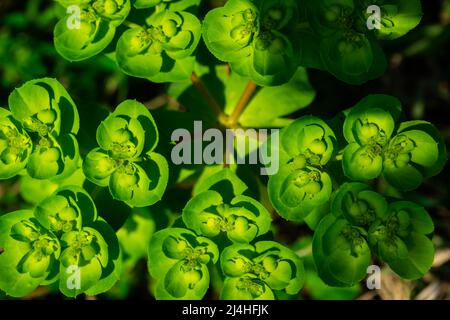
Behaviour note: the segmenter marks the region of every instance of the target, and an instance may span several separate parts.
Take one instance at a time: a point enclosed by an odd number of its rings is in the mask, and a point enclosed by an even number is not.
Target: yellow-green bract
[[[386,60],[378,40],[387,40],[396,39],[407,33],[418,25],[422,16],[420,0],[382,0],[378,1],[354,0],[303,0],[305,8],[304,21],[308,26],[299,29],[302,54],[299,64],[327,70],[339,79],[352,84],[360,84],[382,75],[386,68]]]
[[[224,286],[221,293],[221,298],[227,300],[269,300],[275,298],[273,290],[282,290],[291,295],[297,294],[303,285],[305,276],[303,264],[299,257],[292,251],[276,242],[270,241],[260,241],[253,245],[247,244],[236,244],[225,249],[221,254],[220,263],[222,271],[225,276]]]
[[[332,203],[331,214],[323,218],[315,232],[313,242],[313,254],[318,273],[322,280],[330,286],[352,286],[362,280],[367,274],[367,269],[374,254],[389,265],[391,269],[405,279],[417,279],[423,276],[431,267],[434,255],[434,247],[429,235],[434,231],[433,222],[425,209],[411,202],[401,201],[388,204],[384,197],[370,189],[367,185],[359,183],[346,183],[337,192]]]
[[[134,27],[123,33],[117,43],[116,56],[118,65],[124,73],[137,77],[146,78],[154,82],[173,82],[177,81],[188,80],[194,68],[195,58],[193,54],[201,38],[201,24],[197,17],[187,12],[166,10],[154,13],[146,19],[146,25]]]
[[[296,1],[265,0],[254,2],[247,0],[230,0],[222,7],[214,9],[206,15],[203,26],[203,38],[208,49],[220,60],[230,63],[232,70],[242,76],[251,79],[258,84],[264,86],[280,85],[289,81],[295,73],[298,63],[295,37],[291,36],[292,28],[297,21],[298,15]]]
[[[61,56],[70,61],[79,61],[87,59],[100,53],[108,46],[113,39],[115,35],[117,27],[121,25],[129,14],[131,7],[130,0],[58,0],[67,10],[67,15],[56,24],[54,31],[54,42],[56,50]]]
[[[282,130],[280,134],[280,147],[278,151],[280,159],[280,169],[278,173],[270,177],[268,185],[269,196],[272,204],[281,216],[288,220],[302,221],[315,209],[326,203],[330,198],[332,190],[332,182],[329,174],[324,168],[335,152],[336,138],[332,130],[325,122],[318,118],[310,116],[306,116],[296,120],[290,125]]]
[[[437,174],[441,171],[446,159],[445,146],[437,130],[430,123],[423,121],[414,121],[398,123],[401,107],[400,102],[393,97],[382,95],[371,95],[361,101],[351,109],[344,123],[344,135],[348,143],[344,151],[342,164],[345,175],[352,180],[369,180],[383,175],[387,182],[398,189],[407,191],[415,189],[421,184],[424,178],[428,178]]]
[[[191,300],[198,300],[202,299],[209,287],[210,277],[208,266],[216,263],[219,257],[219,251],[216,245],[210,240],[204,237],[200,237],[191,231],[186,229],[178,228],[168,228],[154,234],[149,245],[148,259],[148,265],[150,273],[157,282],[155,294],[157,299],[168,300],[178,299]]]
[[[97,140],[99,147],[90,151],[83,162],[83,170],[87,179],[96,184],[104,187],[108,186],[113,198],[125,202],[131,206],[142,207],[154,204],[161,199],[168,182],[168,164],[164,157],[154,151],[158,142],[158,131],[153,118],[144,105],[135,101],[128,100],[121,103],[100,125],[97,130]]]
[[[77,109],[73,101],[63,86],[56,79],[44,78],[29,81],[12,92],[9,97],[9,104],[10,112],[4,109],[0,109],[0,179],[10,178],[21,173],[26,169],[26,173],[33,178],[40,179],[50,179],[59,181],[72,175],[78,166],[79,156],[78,143],[75,136],[79,129],[79,117]]]
[[[0,280],[0,289],[13,297],[22,297],[28,295],[40,285],[48,285],[58,281],[60,292],[69,297],[75,297],[82,293],[94,295],[109,290],[119,278],[121,266],[121,258],[117,237],[111,228],[104,220],[97,216],[97,211],[92,199],[81,187],[68,186],[59,189],[49,197],[40,202],[33,210],[23,210],[10,213],[0,217],[0,245],[5,251],[0,255],[0,266],[2,273]]]

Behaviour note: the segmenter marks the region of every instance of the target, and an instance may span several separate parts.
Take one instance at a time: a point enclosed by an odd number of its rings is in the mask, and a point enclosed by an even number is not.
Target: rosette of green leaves
[[[32,142],[28,134],[7,109],[0,108],[0,179],[8,179],[20,173],[26,166],[30,155],[32,151]]]
[[[446,147],[440,134],[436,128],[430,123],[423,121],[409,121],[400,124],[396,134],[385,148],[383,156],[384,160],[383,165],[383,176],[389,184],[400,190],[410,191],[415,189],[420,186],[424,179],[437,175],[444,167],[446,160]]]
[[[365,16],[365,12],[355,6],[355,1],[351,0],[320,0],[318,1],[306,0],[307,8],[307,16],[311,26],[314,31],[320,38],[319,51],[321,59],[325,68],[331,73],[339,79],[352,84],[360,84],[366,81],[380,76],[384,71],[386,67],[386,61],[383,53],[374,36],[370,34],[368,28],[362,20]]]
[[[385,220],[388,210],[388,204],[385,198],[378,193],[371,190],[368,185],[361,183],[344,183],[334,196],[331,207],[331,212],[337,217],[342,216],[353,225],[365,228],[367,228],[375,222],[379,220]]]
[[[183,220],[187,227],[195,231],[197,234],[211,238],[213,238],[225,232],[228,238],[235,243],[248,243],[257,237],[268,232],[271,224],[271,217],[267,209],[257,201],[245,195],[239,195],[235,197],[227,204],[219,192],[210,190],[201,193],[192,198],[187,204],[183,211]]]
[[[365,0],[361,1],[356,1],[355,5],[363,12],[365,12],[364,21],[368,21],[373,13],[368,10],[369,6],[374,5],[378,6],[380,10],[380,21],[379,28],[374,28],[373,31],[378,39],[385,40],[391,40],[396,39],[404,35],[417,26],[420,22],[423,15],[420,0],[378,0],[376,1]]]
[[[89,152],[83,163],[83,170],[88,180],[100,186],[108,187],[113,198],[124,202],[131,206],[142,207],[152,205],[161,199],[168,182],[168,164],[164,157],[154,151],[158,141],[158,131],[152,115],[142,104],[131,100],[127,100],[120,104],[100,125],[97,130],[97,140],[99,147]]]
[[[121,259],[118,239],[111,227],[101,218],[97,216],[97,212],[94,202],[87,192],[80,187],[68,186],[59,189],[51,196],[40,202],[34,210],[34,215],[43,227],[54,232],[59,238],[62,250],[59,259],[59,290],[68,297],[75,297],[82,293],[95,295],[109,290],[119,278],[121,271]]]
[[[401,108],[400,102],[393,97],[381,95],[374,95],[367,97],[357,104],[349,113],[344,123],[344,135],[348,143],[344,150],[342,164],[345,175],[352,180],[368,180],[378,178],[382,173],[387,182],[398,189],[408,191],[417,188],[424,179],[438,174],[442,169],[446,160],[445,146],[437,130],[429,123],[422,121],[405,122],[396,126]]]
[[[423,277],[427,271],[431,268],[434,258],[435,249],[429,235],[433,233],[434,229],[434,225],[432,220],[424,208],[411,202],[401,201],[390,204],[387,217],[384,221],[380,221],[372,226],[369,231],[369,241],[374,251],[380,259],[388,264],[392,270],[405,279],[417,279]]]
[[[0,265],[2,269],[2,278],[0,282],[0,288],[10,295],[18,297],[27,295],[40,285],[46,285],[59,281],[59,290],[68,297],[74,297],[83,292],[94,295],[109,290],[118,279],[120,272],[120,251],[116,235],[109,225],[97,216],[95,205],[89,195],[81,187],[68,186],[59,189],[49,197],[40,202],[34,210],[19,211],[8,214],[0,218],[0,246],[6,251],[0,255]]]
[[[255,245],[245,244],[236,244],[226,248],[221,255],[220,262],[222,271],[225,276],[224,286],[221,293],[221,299],[228,300],[269,300],[275,298],[275,291],[283,291],[290,295],[297,294],[303,286],[305,274],[303,264],[299,257],[291,250],[273,241],[259,241]]]
[[[201,24],[197,17],[187,12],[166,10],[153,13],[146,21],[146,26],[138,26],[127,31],[121,36],[117,43],[116,56],[118,64],[122,71],[129,75],[137,77],[146,78],[154,82],[173,82],[177,81],[188,80],[194,68],[195,60],[193,54],[201,38]]]
[[[60,239],[62,248],[62,252],[60,258],[60,273],[59,288],[61,292],[70,297],[75,297],[81,293],[85,293],[89,295],[95,295],[109,290],[116,282],[119,278],[121,273],[121,262],[120,250],[117,238],[111,227],[103,219],[99,219],[89,226],[84,226],[77,230],[70,231],[63,234]]]
[[[334,153],[336,140],[334,133],[326,123],[318,118],[310,116],[306,116],[295,121],[290,125],[282,130],[280,134],[280,147],[278,152],[280,167],[278,173],[269,177],[268,188],[270,201],[280,215],[287,220],[301,221],[311,213],[313,209],[329,201],[332,190],[332,182],[330,176],[324,169]]]
[[[11,114],[5,113],[3,110],[0,114],[2,124],[0,134],[3,164],[10,163],[6,166],[2,165],[5,171],[2,176],[12,176],[19,173],[26,163],[27,173],[32,177],[38,179],[46,179],[61,180],[71,175],[78,168],[79,155],[78,144],[75,136],[79,128],[79,116],[75,104],[63,86],[56,79],[45,78],[30,81],[13,91],[9,97],[9,106]],[[32,144],[32,152],[29,151]],[[18,166],[13,164],[18,162]]]
[[[360,227],[352,225],[344,216],[337,216],[331,214],[324,217],[315,231],[313,241],[313,255],[317,271],[320,277],[327,285],[339,287],[350,287],[361,281],[367,274],[367,270],[372,258],[371,250],[366,240],[367,231]]]
[[[91,225],[97,218],[97,213],[96,208],[91,198],[81,187],[72,186],[68,187],[63,187],[57,190],[51,195],[38,203],[34,210],[35,217],[44,228],[52,232],[58,236],[60,236],[64,233],[70,232],[76,230],[80,230],[83,225]]]
[[[198,6],[202,0],[136,0],[133,4],[135,8],[139,9],[155,7],[158,7],[158,10],[165,10],[182,11],[192,7]]]
[[[0,289],[10,296],[17,297],[22,297],[29,294],[40,285],[49,282],[54,282],[58,273],[57,262],[61,252],[61,246],[59,241],[55,234],[43,228],[33,216],[33,210],[22,210],[3,215],[0,219],[0,246],[5,251],[0,254],[0,267],[2,274],[0,278]]]
[[[180,299],[199,300],[203,298],[209,288],[210,280],[210,276],[208,266],[216,263],[219,257],[219,252],[217,246],[210,240],[206,238],[198,236],[190,230],[177,228],[169,228],[157,232],[153,236],[149,245],[148,258],[148,266],[151,276],[156,279],[155,298],[163,300],[171,300]]]
[[[79,61],[87,59],[100,53],[110,44],[114,37],[118,26],[122,24],[129,14],[131,7],[130,0],[58,0],[67,10],[67,15],[56,24],[54,31],[54,42],[56,50],[61,56],[70,61]]]
[[[248,0],[230,0],[222,7],[211,10],[206,16],[203,25],[203,37],[207,47],[218,60],[230,63],[232,70],[241,76],[249,78],[259,85],[264,86],[272,86],[284,84],[292,78],[298,66],[298,59],[294,50],[295,42],[291,34],[293,25],[298,21],[297,10],[297,5],[295,1],[263,0],[256,3]]]
[[[344,172],[347,177],[354,180],[364,180],[373,179],[377,177],[381,174],[383,166],[383,149],[389,142],[395,130],[396,124],[401,112],[401,104],[396,98],[384,95],[369,95],[352,108],[346,118],[343,129],[345,138],[348,144],[344,151],[342,163]]]
[[[309,41],[317,41],[318,36],[320,42],[318,46],[322,63],[325,69],[341,80],[353,84],[360,84],[380,76],[386,68],[386,61],[385,56],[379,44],[377,39],[395,39],[405,34],[416,26],[421,21],[421,8],[419,0],[410,1],[404,0],[369,1],[339,0],[306,0],[306,16],[315,37],[310,38]],[[368,9],[375,5],[380,11],[379,19],[375,11]],[[375,25],[380,18],[379,26]],[[308,45],[307,41],[304,45]]]

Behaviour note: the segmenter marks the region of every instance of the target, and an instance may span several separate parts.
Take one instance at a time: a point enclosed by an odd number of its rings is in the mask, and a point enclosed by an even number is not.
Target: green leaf
[[[401,259],[396,259],[389,261],[389,267],[400,276],[405,279],[415,280],[423,277],[427,271],[431,268],[434,258],[435,249],[431,240],[423,235],[415,233],[411,233],[408,237],[403,240],[408,252],[408,257]]]
[[[126,202],[130,207],[143,207],[151,205],[161,200],[163,194],[166,188],[168,181],[168,165],[166,159],[162,156],[156,153],[151,153],[145,156],[149,159],[133,165],[133,174],[117,171],[112,174],[109,185],[109,188],[113,198]]]
[[[194,188],[193,194],[194,196],[208,190],[214,190],[219,192],[223,198],[231,198],[235,196],[243,194],[248,188],[244,182],[237,176],[237,174],[230,169],[226,168],[219,171],[211,175],[205,176],[197,182]]]
[[[224,203],[223,199],[219,193],[215,191],[205,191],[192,198],[183,210],[183,220],[187,227],[194,230],[197,234],[212,238],[218,236],[221,232],[225,232],[230,240],[236,243],[246,243],[250,242],[256,237],[266,233],[269,231],[271,220],[270,214],[261,204],[249,197],[240,195],[232,199],[230,203]]]
[[[320,223],[314,235],[313,242],[313,251],[314,261],[320,278],[329,286],[344,287],[350,287],[361,281],[366,276],[366,272],[371,260],[371,252],[366,242],[361,236],[360,232],[355,228],[350,226],[346,220],[341,218],[337,218],[332,215],[327,215]]]
[[[72,231],[64,234],[61,238],[61,242],[63,249],[61,256],[59,287],[60,291],[65,295],[69,297],[74,297],[98,285],[102,277],[103,270],[107,267],[109,261],[110,261],[108,245],[100,231],[94,229],[95,223],[92,227],[84,227],[79,231]]]
[[[151,276],[157,280],[156,289],[156,299],[200,299],[205,295],[209,285],[209,273],[207,265],[211,263],[213,264],[217,262],[219,253],[217,247],[213,242],[206,238],[198,237],[190,230],[177,228],[169,228],[157,232],[153,236],[149,246],[148,259],[148,266]]]
[[[149,0],[136,0],[134,3],[134,7],[138,9],[141,9],[148,8],[160,5],[161,6],[167,6],[167,9],[176,11],[180,11],[185,10],[191,7],[197,6],[200,4],[201,0]]]
[[[92,57],[102,52],[111,42],[115,35],[116,29],[112,24],[105,20],[86,10],[82,10],[80,17],[80,27],[79,29],[71,27],[70,19],[74,19],[69,15],[59,21],[56,25],[54,31],[54,43],[56,51],[65,59],[71,61],[81,61]]]
[[[154,208],[135,208],[124,224],[117,232],[117,236],[121,247],[124,253],[124,257],[129,259],[135,261],[147,255],[148,251],[148,246],[153,235],[161,225],[165,226],[165,220],[163,224],[159,206]]]
[[[384,170],[383,174],[387,181],[393,186],[401,190],[412,190],[418,187],[421,183],[424,177],[427,172],[427,168],[433,168],[443,158],[440,154],[439,146],[439,142],[426,132],[419,130],[415,130],[411,129],[403,131],[393,138],[384,152]]]
[[[226,277],[224,283],[223,288],[220,295],[220,300],[274,300],[275,298],[273,291],[269,287],[268,285],[256,277],[254,276],[247,276],[232,278]]]
[[[133,28],[125,32],[120,38],[117,45],[116,56],[119,67],[127,74],[138,77],[146,78],[156,82],[167,82],[180,81],[189,79],[194,67],[194,60],[191,56],[194,52],[200,40],[201,34],[201,24],[197,17],[187,12],[165,10],[153,14],[146,20],[147,26]]]
[[[388,211],[388,205],[386,199],[381,195],[371,190],[368,185],[360,183],[346,183],[342,185],[333,199],[331,207],[332,213],[337,217],[343,215],[353,226],[369,227],[375,220],[379,219],[383,220],[386,218]]]
[[[104,187],[108,186],[111,174],[117,169],[117,165],[116,161],[109,156],[107,152],[99,148],[96,148],[90,151],[83,162],[83,171],[87,179],[96,184],[100,186]]]
[[[336,145],[336,138],[334,133],[326,123],[317,117],[309,116],[304,116],[293,122],[280,133],[280,140],[282,149],[288,156],[288,163],[280,162],[284,165],[289,164],[294,167],[301,169],[308,165],[313,166],[324,166],[329,162],[334,153]]]
[[[283,290],[288,294],[297,294],[303,285],[304,281],[304,269],[303,264],[297,255],[289,249],[273,241],[261,241],[253,245],[236,244],[226,248],[221,255],[221,269],[227,278],[234,278],[240,280],[231,282],[238,286],[235,288],[224,288],[221,295],[229,297],[228,299],[256,299],[261,296],[265,297],[266,286],[272,290]]]
[[[157,144],[159,139],[158,130],[155,121],[153,117],[149,111],[143,104],[138,102],[134,100],[126,100],[118,105],[113,114],[117,117],[125,116],[137,120],[142,127],[145,132],[145,141],[143,149],[145,153],[153,151]],[[131,125],[130,123],[129,129]]]
[[[0,278],[0,289],[9,295],[15,297],[22,297],[28,295],[42,283],[46,280],[50,273],[52,268],[57,262],[61,249],[58,239],[52,233],[45,230],[32,218],[33,214],[31,210],[22,210],[3,215],[0,219],[0,246],[4,251],[0,256],[0,267],[2,271],[2,275]]]
[[[276,87],[267,87],[260,89],[252,99],[240,118],[239,123],[246,127],[258,128],[259,127],[274,127],[283,126],[292,121],[284,117],[308,106],[315,99],[315,91],[311,86],[305,69],[299,68],[291,80],[287,84]],[[232,73],[231,77],[228,80],[228,84],[234,82],[236,76]],[[238,94],[244,90],[243,89]]]
[[[254,4],[248,0],[231,0],[226,3],[224,7],[220,7],[209,11],[204,20],[202,33],[204,41],[210,52],[217,58],[222,61],[234,61],[244,58],[252,53],[251,41],[257,30],[258,10]]]
[[[0,179],[8,179],[20,173],[26,166],[32,150],[32,143],[30,138],[26,131],[21,128],[21,127],[8,111],[0,107]]]
[[[79,117],[76,105],[64,87],[56,79],[48,78],[43,78],[29,81],[13,91],[10,95],[8,100],[10,109],[13,115],[23,126],[26,130],[45,134],[54,131],[59,135],[70,133],[77,134],[79,127]]]
[[[94,296],[95,295],[106,292],[112,288],[117,281],[119,281],[122,275],[122,255],[119,244],[118,239],[116,235],[112,229],[103,219],[100,218],[92,224],[92,227],[96,229],[101,235],[104,238],[107,245],[108,257],[108,262],[103,268],[100,280],[93,286],[89,288],[86,292],[86,294]]]
[[[59,187],[73,185],[81,187],[85,181],[85,177],[81,169],[77,169],[73,175],[66,179],[65,179],[60,182],[54,182],[50,180],[43,180],[35,179],[27,175],[21,176],[20,179],[20,194],[24,200],[32,204],[36,204],[53,194]]]
[[[389,213],[386,221],[372,226],[369,230],[369,240],[372,248],[382,260],[389,264],[392,270],[405,279],[417,279],[423,277],[426,272],[431,268],[434,258],[435,249],[433,243],[428,235],[432,233],[434,229],[433,221],[425,209],[414,203],[405,201],[401,201],[390,204],[389,209]]]
[[[400,101],[398,99],[391,96],[383,95],[377,94],[379,95],[369,95],[361,100],[355,106],[351,108],[344,123],[344,136],[348,143],[356,142],[363,144],[367,144],[368,140],[373,139],[384,145],[394,132],[395,124],[399,117],[402,109]]]
[[[375,30],[377,38],[390,40],[399,38],[406,34],[420,23],[423,14],[420,0],[398,0],[393,3],[384,3],[380,6],[381,10],[381,27],[379,30]]]
[[[84,225],[90,225],[97,219],[97,211],[94,202],[88,193],[80,187],[74,186],[63,186],[57,190],[50,196],[41,201],[36,207],[34,211],[34,215],[42,226],[58,235],[80,229]]]
[[[383,170],[383,159],[381,155],[381,149],[377,146],[361,146],[356,143],[351,143],[345,148],[343,156],[342,164],[345,175],[352,180],[370,180],[379,177]]]
[[[302,222],[316,207],[326,203],[330,198],[332,190],[332,183],[330,177],[326,172],[322,172],[312,167],[307,167],[304,169],[292,169],[289,167],[285,166],[280,168],[279,172],[275,175],[269,178],[268,188],[270,201],[280,216],[287,220]]]

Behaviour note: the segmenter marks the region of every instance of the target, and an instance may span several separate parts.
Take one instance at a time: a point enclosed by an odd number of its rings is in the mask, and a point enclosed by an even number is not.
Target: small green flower
[[[438,132],[431,124],[421,121],[406,122],[395,125],[401,110],[400,102],[392,97],[380,95],[366,97],[349,111],[344,124],[344,135],[349,145],[344,149],[342,165],[345,175],[352,180],[367,180],[374,179],[382,175],[388,183],[398,189],[407,191],[415,189],[422,183],[423,179],[433,176],[441,171],[446,158],[445,153],[445,146]]]
[[[206,191],[197,195],[190,200],[183,211],[183,220],[187,226],[200,235],[213,238],[224,232],[230,240],[237,243],[246,243],[250,242],[255,238],[269,231],[271,219],[268,211],[258,202],[249,197],[242,195],[235,196],[228,204],[217,191]]]
[[[387,214],[388,204],[384,197],[370,189],[367,185],[360,183],[346,183],[341,186],[334,197],[332,202],[331,209],[333,214],[338,217],[342,215],[354,226],[367,227],[371,226],[376,220],[384,220]]]
[[[151,15],[147,20],[145,26],[133,28],[125,32],[120,38],[117,45],[116,55],[118,64],[122,71],[130,75],[143,78],[147,78],[154,82],[158,82],[179,81],[189,79],[193,68],[193,54],[200,40],[201,34],[201,24],[197,17],[187,12],[165,10]],[[187,73],[186,69],[192,70]]]
[[[226,3],[224,7],[213,9],[206,15],[203,27],[203,37],[208,48],[219,60],[229,62],[233,71],[244,77],[250,78],[259,85],[270,86],[280,85],[289,81],[294,74],[298,66],[296,54],[295,42],[291,33],[292,27],[297,20],[297,4],[293,1],[264,0],[257,3],[247,0],[231,0]]]
[[[11,113],[1,108],[0,113],[0,178],[9,178],[15,176],[25,169],[32,178],[41,179],[61,180],[70,176],[77,169],[79,157],[78,145],[75,135],[79,129],[79,118],[76,106],[64,87],[56,79],[44,78],[30,81],[13,91],[9,97],[9,106]]]
[[[32,210],[22,210],[3,215],[0,219],[0,246],[4,251],[0,256],[0,268],[2,272],[0,279],[0,289],[9,295],[15,297],[21,297],[30,293],[46,280],[52,280],[55,276],[53,272],[58,263],[57,261],[61,252],[61,246],[59,241],[55,235],[41,226],[33,216]]]
[[[280,148],[279,152],[280,162],[280,169],[278,173],[270,177],[268,185],[270,201],[281,216],[288,220],[303,221],[313,210],[329,201],[332,190],[332,182],[330,176],[324,169],[334,154],[336,142],[336,138],[333,132],[326,123],[316,117],[302,117],[283,129],[280,134]]]
[[[206,238],[196,236],[191,230],[176,228],[168,228],[154,234],[150,242],[148,256],[149,260],[148,265],[150,273],[157,282],[155,295],[157,299],[165,300],[182,299],[202,299],[208,289],[210,278],[208,266],[217,262],[219,256],[219,252],[217,246],[213,242]]]
[[[303,285],[304,279],[304,271],[303,264],[299,257],[293,252],[287,248],[275,242],[269,241],[260,241],[254,245],[238,244],[228,247],[222,252],[220,260],[222,271],[226,277],[221,294],[221,298],[226,300],[235,299],[247,300],[274,299],[274,290],[282,290],[289,294],[297,294]]]
[[[155,203],[160,200],[168,182],[168,166],[165,158],[153,151],[158,143],[158,131],[150,112],[141,104],[135,101],[127,100],[119,105],[114,112],[107,117],[99,126],[97,132],[97,141],[100,147],[90,151],[83,163],[83,170],[87,179],[96,184],[104,187],[108,186],[113,198],[125,202],[131,206],[144,207]]]
[[[32,143],[30,138],[26,131],[15,121],[10,112],[2,108],[0,110],[0,179],[8,179],[20,173],[26,166],[32,150]]]
[[[0,217],[0,246],[4,251],[0,256],[0,266],[2,273],[0,280],[0,289],[15,297],[22,297],[29,294],[40,285],[48,285],[58,281],[60,292],[69,297],[75,297],[82,293],[95,295],[110,289],[118,279],[121,268],[121,259],[118,241],[114,232],[104,220],[98,217],[94,203],[90,196],[80,187],[66,186],[58,189],[50,196],[41,201],[33,210],[25,210],[13,212]]]
[[[321,279],[327,284],[331,286],[346,287],[352,286],[362,280],[365,276],[372,257],[370,248],[365,238],[366,232],[362,229],[352,225],[343,217],[336,217],[333,215],[327,215],[320,223],[314,234],[313,243],[313,254],[318,273]]]
[[[417,279],[423,277],[426,272],[430,269],[434,259],[434,246],[429,236],[434,230],[433,222],[425,209],[413,203],[404,201],[401,201],[390,204],[386,219],[377,223],[373,224],[369,230],[369,243],[377,255],[390,266],[390,268],[403,278],[408,279]]]

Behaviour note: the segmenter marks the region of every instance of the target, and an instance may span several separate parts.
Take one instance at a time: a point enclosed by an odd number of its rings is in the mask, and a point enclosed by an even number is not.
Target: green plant
[[[30,293],[40,285],[48,285],[58,281],[62,293],[70,297],[74,297],[83,292],[90,294],[96,294],[110,289],[118,279],[120,273],[121,263],[119,247],[116,235],[109,225],[101,218],[97,216],[97,211],[94,203],[88,193],[81,188],[72,186],[59,189],[50,196],[42,201],[32,210],[22,210],[10,213],[1,217],[0,222],[1,231],[0,245],[5,251],[0,257],[0,265],[3,271],[0,286],[7,294],[16,297],[24,296]],[[70,280],[78,274],[78,279]],[[73,286],[68,285],[74,280]]]
[[[53,79],[46,78],[29,81],[21,87],[14,90],[9,97],[9,111],[5,109],[0,109],[0,131],[1,151],[0,178],[7,179],[19,174],[25,169],[32,178],[59,180],[70,176],[77,169],[79,158],[78,144],[75,137],[79,128],[79,118],[77,109],[73,101],[61,84]]]
[[[379,40],[392,40],[401,37],[418,25],[422,17],[421,5],[420,0],[383,0],[377,1],[355,0],[303,0],[306,9],[304,10],[305,24],[302,31],[304,44],[301,59],[303,65],[327,70],[339,79],[352,84],[359,84],[378,77],[384,73],[387,63],[383,52],[379,44]],[[371,18],[372,13],[368,10],[369,6],[378,6],[380,12],[378,28],[368,28],[367,24],[377,17]],[[321,53],[318,59],[317,52]]]
[[[100,186],[108,186],[113,198],[125,202],[131,206],[143,207],[151,205],[160,200],[167,184],[168,178],[168,171],[166,159],[153,151],[158,143],[158,131],[150,112],[141,104],[135,101],[128,100],[120,104],[100,125],[97,130],[97,141],[100,147],[89,152],[83,164],[83,170],[87,179]]]
[[[158,83],[167,83],[159,106],[127,99],[107,112],[96,107],[76,105],[58,80],[48,78],[33,80],[14,90],[9,97],[9,110],[0,108],[0,179],[13,179],[20,174],[20,194],[29,204],[0,218],[0,290],[16,298],[28,295],[39,286],[55,284],[65,296],[95,295],[109,291],[140,259],[147,259],[152,294],[158,299],[203,299],[211,289],[221,299],[295,299],[304,285],[320,288],[346,287],[338,293],[354,295],[372,262],[385,263],[403,279],[420,279],[431,267],[435,250],[432,238],[435,224],[423,206],[411,202],[407,192],[417,189],[424,180],[439,174],[446,162],[446,147],[438,130],[427,121],[405,121],[400,101],[388,95],[368,95],[354,106],[328,119],[298,114],[314,100],[315,92],[309,82],[305,67],[325,70],[348,84],[360,84],[383,75],[387,63],[378,40],[398,39],[421,22],[421,6],[418,0],[278,0],[229,0],[222,6],[209,8],[206,0],[57,0],[66,13],[54,27],[54,46],[60,55],[70,61],[86,60],[102,53],[124,74]],[[307,245],[312,251],[306,256],[280,233],[277,216],[285,223],[306,224],[314,233]],[[380,28],[370,29],[367,24],[373,18],[366,9],[373,4],[381,9]],[[194,149],[180,156],[188,162],[176,166],[171,151],[184,143]],[[200,163],[205,155],[222,159],[232,158],[236,151],[237,160],[223,163]],[[261,169],[274,166],[278,170],[267,178],[260,175]],[[222,139],[228,132],[234,130],[231,148]],[[206,134],[193,132],[201,120]],[[235,145],[242,137],[244,149]],[[261,155],[261,163],[255,162],[255,154]],[[178,128],[184,134],[174,135]]]

